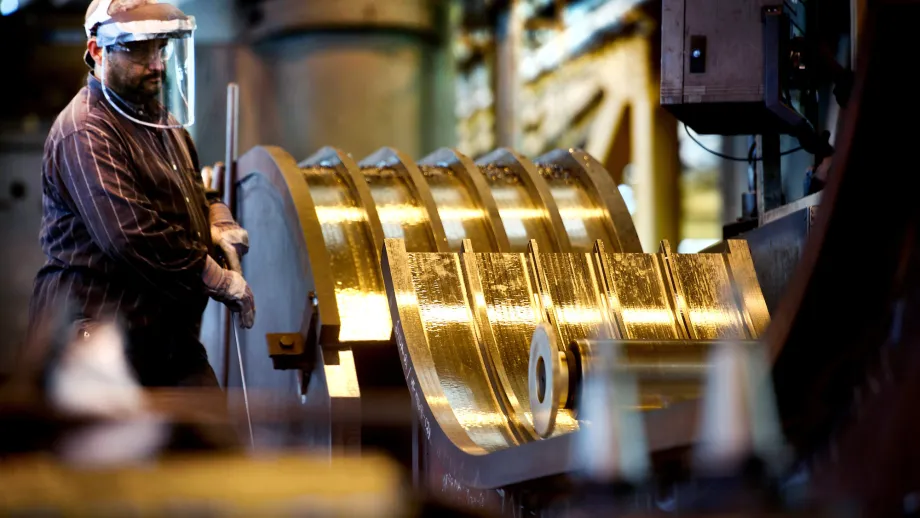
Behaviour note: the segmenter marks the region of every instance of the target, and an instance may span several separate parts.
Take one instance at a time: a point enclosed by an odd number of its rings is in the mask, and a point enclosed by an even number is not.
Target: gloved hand
[[[254,322],[255,314],[254,298],[250,288],[242,275],[235,271],[222,268],[212,257],[208,256],[206,266],[202,278],[209,296],[215,300],[224,304],[232,311],[240,314],[241,328],[251,328]]]
[[[212,242],[222,250],[227,262],[229,269],[237,273],[242,274],[240,262],[242,256],[248,252],[249,246],[248,233],[234,220],[228,207],[224,204],[218,202],[210,205],[209,216]]]
[[[200,175],[201,174],[202,183],[206,189],[214,189],[217,180],[215,177],[215,171],[219,166],[206,166],[202,168]]]

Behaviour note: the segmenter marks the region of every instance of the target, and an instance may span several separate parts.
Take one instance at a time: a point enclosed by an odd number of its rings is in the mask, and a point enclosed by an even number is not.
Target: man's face
[[[165,55],[167,44],[167,40],[148,40],[119,44],[106,49],[105,72],[106,86],[113,89],[118,94],[130,100],[143,103],[156,97],[162,88],[165,77]]]

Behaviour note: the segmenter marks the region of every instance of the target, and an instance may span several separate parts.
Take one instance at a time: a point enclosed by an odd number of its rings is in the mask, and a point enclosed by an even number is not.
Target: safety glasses
[[[118,43],[107,47],[113,52],[117,53],[133,63],[140,64],[145,64],[157,60],[165,62],[172,57],[174,50],[174,45],[170,42],[163,40],[157,39],[152,40]]]

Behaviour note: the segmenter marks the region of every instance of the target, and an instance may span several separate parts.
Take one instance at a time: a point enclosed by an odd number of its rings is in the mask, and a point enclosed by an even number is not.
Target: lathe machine
[[[255,326],[232,339],[219,306],[208,309],[203,337],[217,371],[247,401],[231,401],[234,411],[251,425],[253,447],[302,446],[329,451],[382,448],[403,461],[418,484],[488,509],[546,509],[539,499],[560,493],[567,476],[580,471],[604,481],[685,480],[690,450],[707,462],[729,458],[740,473],[740,458],[755,455],[768,465],[825,479],[831,499],[845,491],[868,502],[887,505],[908,492],[907,475],[856,488],[854,466],[876,466],[891,455],[864,455],[866,422],[852,417],[850,407],[874,414],[892,439],[908,426],[893,419],[914,353],[904,345],[914,331],[904,315],[915,310],[916,212],[904,189],[885,189],[872,173],[903,168],[908,135],[882,131],[881,113],[918,113],[915,100],[895,104],[885,87],[904,78],[889,48],[911,48],[906,21],[916,10],[916,2],[882,2],[867,15],[854,94],[835,153],[834,174],[815,215],[798,264],[788,270],[775,311],[767,310],[758,267],[745,237],[727,240],[719,251],[680,255],[665,241],[654,254],[642,250],[626,207],[609,175],[597,161],[578,149],[559,149],[531,160],[504,148],[474,160],[446,148],[416,161],[388,147],[361,159],[327,147],[299,162],[278,147],[255,147],[239,157],[235,184],[236,216],[251,235],[251,250],[242,263],[259,307]],[[859,245],[859,225],[873,229],[873,247]],[[887,210],[866,209],[865,200],[885,198]]]

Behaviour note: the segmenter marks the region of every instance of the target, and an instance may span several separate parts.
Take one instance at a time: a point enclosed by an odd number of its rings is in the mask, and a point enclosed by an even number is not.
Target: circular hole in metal
[[[546,367],[544,361],[541,356],[538,360],[537,365],[538,399],[541,404],[545,400],[546,385]]]

